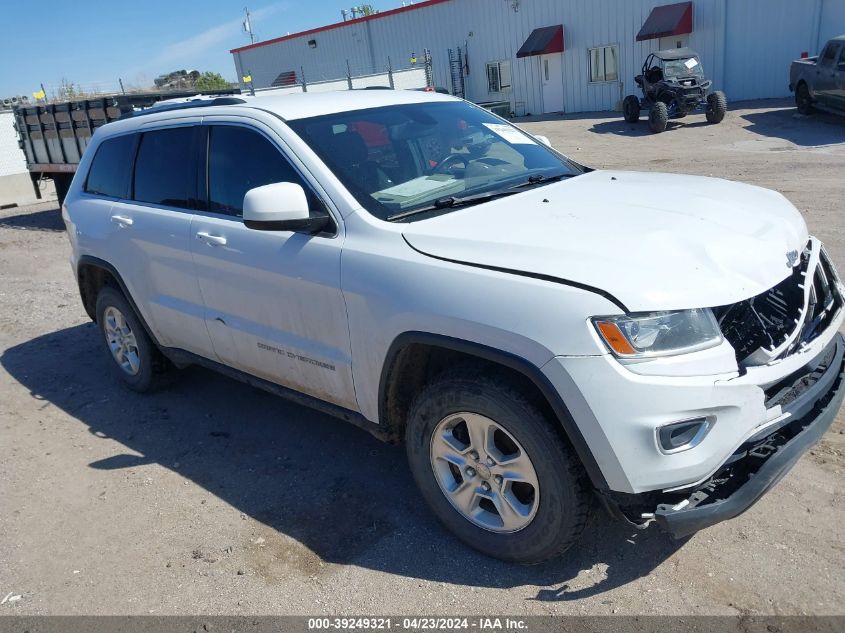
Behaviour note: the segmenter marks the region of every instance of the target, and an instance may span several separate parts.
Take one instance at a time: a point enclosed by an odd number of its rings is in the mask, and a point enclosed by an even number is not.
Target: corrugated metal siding
[[[820,25],[818,36],[814,46],[811,47],[811,54],[817,54],[828,40],[839,35],[845,35],[845,0],[821,0]]]
[[[772,0],[745,0],[741,2],[729,1],[727,15],[726,77],[725,86],[730,99],[746,99],[762,96],[771,97],[788,95],[788,72],[791,61],[798,57],[803,50],[807,50],[813,26],[813,2],[797,3],[779,3],[774,8]]]
[[[675,0],[520,0],[518,13],[507,0],[454,0],[328,30],[234,53],[239,76],[250,72],[257,87],[269,85],[280,72],[292,70],[312,81],[346,77],[348,60],[352,75],[385,71],[389,57],[393,68],[406,68],[413,52],[421,65],[424,48],[432,50],[434,84],[449,88],[448,48],[465,47],[470,75],[465,77],[466,96],[473,101],[509,100],[516,111],[538,114],[543,112],[539,57],[515,59],[516,52],[534,28],[563,23],[565,44],[562,62],[565,110],[571,112],[616,109],[622,97],[637,90],[633,80],[647,54],[658,49],[658,40],[635,42],[636,35],[654,6],[669,4]],[[689,45],[699,53],[707,74],[732,100],[786,95],[788,64],[804,50],[814,50],[813,40],[824,32],[845,32],[845,0],[694,0],[694,28]],[[604,45],[619,45],[620,81],[590,84],[588,49]],[[487,93],[486,62],[511,59],[513,88],[505,93]],[[317,48],[307,46],[309,39],[316,40]]]

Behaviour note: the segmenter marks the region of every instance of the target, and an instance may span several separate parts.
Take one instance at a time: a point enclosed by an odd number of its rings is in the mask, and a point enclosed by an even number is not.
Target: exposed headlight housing
[[[612,352],[619,358],[642,358],[675,355],[693,352],[717,346],[723,341],[718,322],[709,308],[677,311],[665,311],[649,313],[639,313],[593,318],[593,323],[601,338]]]

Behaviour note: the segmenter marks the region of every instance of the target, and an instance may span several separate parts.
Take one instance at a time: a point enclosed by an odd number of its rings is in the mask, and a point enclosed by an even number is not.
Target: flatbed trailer
[[[211,95],[225,95],[240,94],[239,88],[219,91],[187,91],[156,93],[120,94],[40,105],[17,105],[13,107],[15,125],[19,146],[24,153],[36,197],[42,198],[38,182],[44,178],[51,178],[54,182],[59,203],[63,201],[84,151],[97,128],[121,118],[124,114],[150,107],[162,100],[189,98],[198,94]]]

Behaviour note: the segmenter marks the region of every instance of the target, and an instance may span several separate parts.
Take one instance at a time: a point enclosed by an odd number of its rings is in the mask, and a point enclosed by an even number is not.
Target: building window
[[[618,46],[612,45],[593,48],[589,49],[590,69],[590,82],[597,82],[618,81]]]
[[[488,83],[488,92],[492,93],[505,91],[511,89],[511,67],[509,59],[495,62],[488,62],[486,66]]]

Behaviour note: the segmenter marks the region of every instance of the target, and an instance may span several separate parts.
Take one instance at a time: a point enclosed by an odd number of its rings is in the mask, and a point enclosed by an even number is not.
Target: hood
[[[426,220],[410,223],[402,233],[411,247],[426,255],[462,263],[555,278],[610,294],[630,312],[710,307],[730,304],[752,297],[774,286],[790,273],[786,252],[803,249],[808,239],[806,224],[794,206],[776,191],[714,178],[654,173],[597,171]]]

